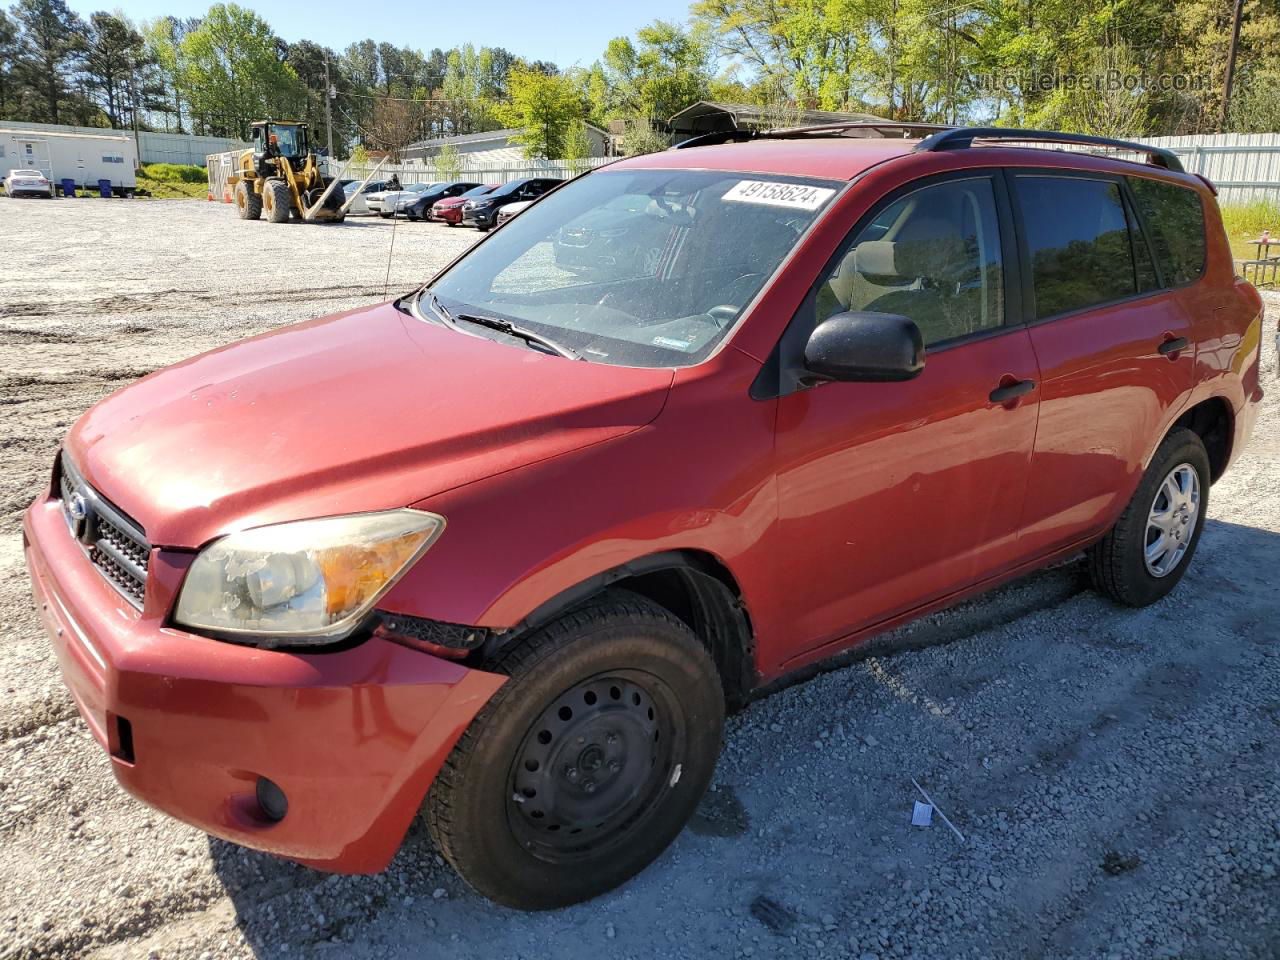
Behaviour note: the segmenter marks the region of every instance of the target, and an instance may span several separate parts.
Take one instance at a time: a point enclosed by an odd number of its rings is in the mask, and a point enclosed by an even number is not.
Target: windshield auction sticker
[[[723,200],[814,211],[834,195],[835,189],[792,183],[748,180],[738,182],[723,195]]]

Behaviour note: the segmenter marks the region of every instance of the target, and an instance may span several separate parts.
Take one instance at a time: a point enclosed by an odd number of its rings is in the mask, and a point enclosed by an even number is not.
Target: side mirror
[[[836,314],[819,324],[810,336],[804,351],[805,368],[810,372],[826,380],[880,382],[904,381],[916,377],[924,368],[924,345],[920,330],[912,320],[900,315],[862,311]]]

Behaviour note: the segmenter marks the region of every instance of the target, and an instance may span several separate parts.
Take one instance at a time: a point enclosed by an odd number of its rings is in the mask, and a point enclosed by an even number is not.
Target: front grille
[[[80,476],[65,455],[61,462],[60,490],[65,514],[73,536],[79,541],[91,560],[108,582],[136,607],[142,608],[151,548],[140,526],[104,498]]]

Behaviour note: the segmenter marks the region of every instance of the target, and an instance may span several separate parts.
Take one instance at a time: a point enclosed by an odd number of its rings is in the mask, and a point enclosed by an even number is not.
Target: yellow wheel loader
[[[310,221],[343,222],[345,197],[340,185],[323,177],[315,156],[309,149],[306,123],[265,120],[252,123],[253,147],[241,154],[237,168],[228,179],[234,190],[236,211],[241,219],[256,220],[264,214],[270,222],[285,223],[292,213],[296,218]]]

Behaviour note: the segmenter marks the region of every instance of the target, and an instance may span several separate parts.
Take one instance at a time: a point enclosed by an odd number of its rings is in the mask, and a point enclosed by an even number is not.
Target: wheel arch
[[[1199,435],[1207,450],[1210,462],[1210,480],[1215,483],[1225,471],[1231,459],[1234,434],[1234,414],[1230,404],[1222,396],[1212,396],[1189,408],[1171,425],[1170,429],[1187,428]]]
[[[609,589],[629,590],[660,606],[687,625],[707,645],[721,679],[728,706],[739,707],[758,683],[753,626],[739,584],[730,569],[714,554],[698,549],[675,549],[645,555],[596,574],[564,590],[537,606],[514,628],[491,638],[480,653],[485,659],[525,633],[552,620],[581,603]]]

